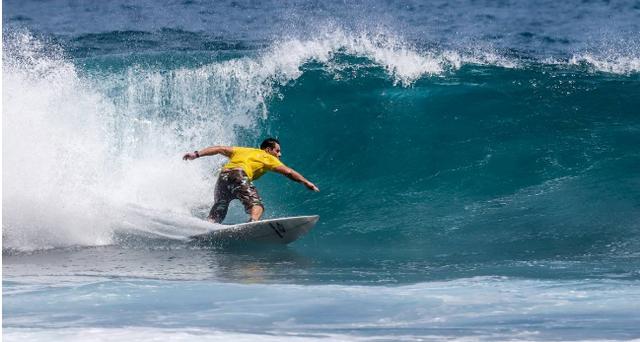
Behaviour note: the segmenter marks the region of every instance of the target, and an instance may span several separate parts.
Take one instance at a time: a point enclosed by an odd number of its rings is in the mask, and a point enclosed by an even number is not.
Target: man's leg
[[[211,209],[209,214],[208,219],[216,223],[222,223],[227,214],[229,203],[233,199],[229,190],[228,176],[221,174],[216,184],[215,193],[214,191],[215,202]]]

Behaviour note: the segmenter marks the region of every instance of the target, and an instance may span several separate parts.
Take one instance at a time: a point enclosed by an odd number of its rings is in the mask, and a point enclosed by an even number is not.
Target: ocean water
[[[363,341],[640,340],[640,7],[638,1],[286,1],[108,1],[3,1],[2,230],[2,334],[5,341],[182,341],[296,341],[319,340]],[[316,194],[278,175],[265,175],[256,184],[266,204],[266,217],[319,214],[320,222],[308,235],[288,246],[194,246],[186,241],[192,226],[208,212],[222,156],[183,162],[182,153],[215,144],[254,146],[269,135],[281,138],[284,162],[314,182],[322,191]],[[237,202],[230,209],[228,223],[247,220]]]

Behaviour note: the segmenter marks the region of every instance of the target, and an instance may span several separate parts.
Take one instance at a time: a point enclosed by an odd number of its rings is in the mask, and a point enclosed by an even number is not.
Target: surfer
[[[250,216],[250,221],[258,221],[264,212],[263,202],[252,182],[268,171],[274,171],[284,175],[291,179],[304,185],[309,189],[318,192],[318,188],[299,173],[283,164],[280,160],[281,152],[280,142],[274,138],[267,138],[260,144],[260,149],[243,147],[227,146],[213,146],[185,154],[182,160],[193,160],[201,157],[222,154],[230,159],[228,163],[223,166],[217,181],[214,194],[215,202],[209,214],[208,220],[221,224],[227,214],[229,203],[234,199],[239,199]]]

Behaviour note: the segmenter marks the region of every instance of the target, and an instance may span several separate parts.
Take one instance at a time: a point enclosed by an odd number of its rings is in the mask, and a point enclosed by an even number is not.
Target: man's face
[[[281,150],[280,145],[276,143],[274,147],[273,148],[269,148],[269,147],[265,149],[266,152],[276,157],[276,158],[280,158],[281,156]]]

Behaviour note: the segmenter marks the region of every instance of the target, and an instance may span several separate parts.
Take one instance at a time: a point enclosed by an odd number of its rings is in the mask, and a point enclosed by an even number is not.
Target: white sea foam
[[[191,167],[180,160],[180,153],[192,148],[189,138],[185,133],[166,121],[146,119],[148,109],[122,105],[93,86],[54,46],[44,44],[27,33],[21,32],[5,37],[3,105],[3,247],[27,250],[72,245],[98,245],[110,243],[114,225],[122,220],[122,207],[132,203],[147,207],[185,212],[208,195],[211,185],[201,180],[207,173],[203,164]],[[136,86],[147,86],[146,82],[131,82],[135,85],[126,90],[136,98]],[[219,140],[229,139],[230,134],[214,125],[213,129],[219,128]],[[190,130],[197,136],[196,127],[189,127],[186,131]]]
[[[73,66],[63,61],[55,51],[46,51],[43,44],[26,33],[5,38],[3,106],[3,234],[5,247],[35,248],[56,245],[62,242],[88,243],[97,244],[105,242],[101,221],[96,211],[100,210],[91,199],[97,189],[89,186],[103,176],[104,134],[101,128],[101,108],[105,107],[98,94],[89,91],[78,77]]]
[[[91,328],[87,329],[77,328],[53,331],[40,329],[5,329],[3,335],[4,341],[31,341],[35,342],[44,341],[76,341],[80,342],[121,341],[199,341],[207,342],[212,341],[245,341],[249,342],[258,341],[309,341],[314,339],[308,336],[276,336],[264,334],[233,333],[203,329],[161,329],[139,328]],[[319,335],[316,339],[330,337]],[[346,340],[347,339],[330,339],[335,341]]]
[[[307,333],[280,333],[276,331],[267,331],[263,333],[246,333],[207,329],[159,329],[131,327],[127,328],[76,328],[60,330],[4,328],[3,336],[5,341],[35,342],[48,341],[89,342],[125,341],[138,342],[176,341],[229,342],[274,342],[285,341],[289,342],[328,341],[342,342],[351,341],[355,342],[362,341],[443,341],[462,342],[485,341],[536,341],[537,331],[507,334],[488,334],[484,336],[465,336],[461,337],[433,334],[414,335],[408,334],[379,334],[375,336],[357,336],[348,334],[311,332]],[[616,341],[613,339],[585,339],[582,341]]]
[[[596,71],[617,74],[627,75],[640,72],[640,57],[631,55],[610,54],[600,55],[592,53],[580,53],[582,54],[577,54],[571,57],[568,63],[571,65],[586,65],[592,68]]]
[[[338,342],[349,341],[441,341],[458,341],[463,342],[480,340],[476,337],[451,337],[440,335],[430,335],[418,336],[395,334],[397,335],[378,335],[374,337],[363,337],[344,334],[309,333],[285,334],[269,331],[262,334],[254,333],[238,333],[208,329],[162,329],[140,328],[91,328],[87,329],[77,328],[61,330],[23,329],[4,328],[3,336],[5,341],[35,342],[48,341],[90,342],[115,341],[147,342],[166,341],[188,342],[192,341],[215,342],[219,341],[224,342],[232,341],[237,342],[274,342],[285,341],[292,342],[315,341],[334,341]],[[536,334],[513,334],[523,340]],[[488,336],[493,337],[492,341],[502,340],[498,337]]]

